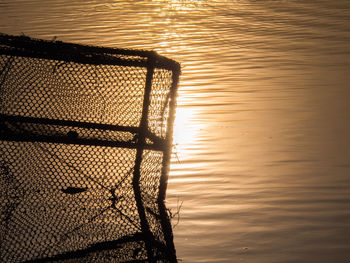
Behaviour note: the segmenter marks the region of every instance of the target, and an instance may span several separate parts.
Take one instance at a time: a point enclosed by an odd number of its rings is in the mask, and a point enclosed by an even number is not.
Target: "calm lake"
[[[334,262],[343,263],[350,262],[350,31],[350,0],[322,0],[306,1],[294,0],[170,1],[52,0],[48,1],[30,0],[0,0],[0,32],[10,34],[24,34],[32,37],[111,47],[152,49],[181,63],[182,71],[178,95],[178,105],[175,125],[173,154],[167,194],[167,206],[180,215],[172,220],[178,262],[250,262],[268,263],[291,262]]]

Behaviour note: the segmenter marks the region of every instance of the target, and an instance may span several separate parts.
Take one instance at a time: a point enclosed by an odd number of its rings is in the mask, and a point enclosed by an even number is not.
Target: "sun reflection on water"
[[[181,153],[181,158],[185,159],[190,152],[186,151],[186,147],[187,147],[197,141],[199,137],[200,129],[201,129],[200,125],[193,125],[193,121],[195,118],[195,112],[193,108],[185,107],[178,107],[176,110],[176,115],[174,125],[173,143],[177,154]]]

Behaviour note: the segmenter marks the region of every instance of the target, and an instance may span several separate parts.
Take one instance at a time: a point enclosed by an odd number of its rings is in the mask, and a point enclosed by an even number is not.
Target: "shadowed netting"
[[[171,149],[176,90],[180,69],[177,63],[153,52],[105,48],[31,39],[23,36],[19,37],[0,35],[0,252],[0,262],[176,262],[176,258],[170,221],[164,202]]]

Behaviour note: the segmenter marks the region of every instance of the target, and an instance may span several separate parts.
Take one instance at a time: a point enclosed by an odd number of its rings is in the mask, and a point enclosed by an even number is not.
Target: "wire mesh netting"
[[[77,262],[146,262],[176,262],[170,221],[164,202],[172,139],[172,126],[174,115],[176,90],[180,69],[177,63],[153,52],[105,48],[31,39],[23,36],[19,37],[0,35],[0,252],[0,262],[50,262],[54,261]]]

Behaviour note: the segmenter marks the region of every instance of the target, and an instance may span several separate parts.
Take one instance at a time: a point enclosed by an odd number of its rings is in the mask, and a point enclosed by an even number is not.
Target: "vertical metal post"
[[[167,129],[166,136],[165,140],[167,144],[163,153],[163,159],[159,191],[158,202],[162,202],[165,200],[166,194],[167,185],[170,162],[172,149],[173,135],[173,127],[175,116],[176,97],[178,81],[179,76],[180,72],[180,68],[178,67],[172,70],[172,84],[170,90],[169,99],[170,97],[169,106],[169,116],[167,122]]]
[[[167,125],[166,141],[167,145],[163,153],[163,160],[158,199],[158,203],[161,221],[162,230],[164,234],[166,245],[169,251],[169,262],[177,262],[176,255],[175,247],[173,242],[173,238],[171,222],[165,206],[164,202],[166,195],[169,168],[172,149],[173,129],[173,125],[175,117],[176,95],[179,76],[180,72],[180,67],[172,70],[172,85],[170,91],[169,114]]]
[[[133,188],[139,216],[140,220],[141,226],[142,231],[145,236],[145,241],[147,252],[149,262],[155,262],[151,241],[153,236],[150,230],[142,200],[142,196],[140,186],[141,169],[142,157],[144,149],[146,142],[146,133],[148,129],[148,114],[150,101],[150,97],[155,64],[155,54],[151,53],[148,57],[147,70],[144,97],[143,104],[142,115],[139,128],[138,139],[137,144],[138,144],[135,162],[133,178]]]

